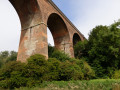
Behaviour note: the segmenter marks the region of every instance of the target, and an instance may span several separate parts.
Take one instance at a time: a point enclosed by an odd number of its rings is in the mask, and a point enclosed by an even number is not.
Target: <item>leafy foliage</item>
[[[52,53],[57,49],[53,48],[55,47],[50,45],[52,44],[48,44],[48,55],[51,59]]]
[[[120,22],[117,22],[109,26],[105,26],[99,25],[101,26],[96,26],[90,33],[88,41],[80,42],[75,46],[75,52],[78,54],[76,54],[78,58],[84,57],[93,68],[95,71],[97,79],[98,78],[104,78],[111,77],[114,71],[115,70],[120,68],[120,28],[117,27],[120,25]]]
[[[80,58],[85,57],[83,58],[88,57],[88,50],[87,46],[88,48],[87,44],[88,46],[88,41],[86,40],[82,41],[81,41],[77,43],[74,47],[74,53],[76,58]]]
[[[77,64],[73,64],[68,61],[66,61],[66,62],[61,64],[60,69],[60,80],[66,80],[64,81],[73,80],[80,80],[84,78],[84,75],[82,71],[81,70],[81,66],[80,68]]]
[[[13,51],[12,50],[9,54],[9,55],[6,60],[6,62],[12,61],[16,61],[17,59],[17,52]]]
[[[50,81],[54,80],[58,81],[56,80],[60,80],[59,75],[60,68],[61,62],[55,58],[49,58],[48,61],[49,74],[48,75]]]
[[[54,47],[49,44],[48,47],[48,52],[49,58],[55,58],[63,62],[67,60],[71,60],[70,59],[69,55],[66,54],[62,51],[58,51],[60,50],[55,49],[55,47]]]
[[[51,57],[55,58],[63,62],[70,59],[68,55],[63,52],[61,52],[57,50],[53,52]]]
[[[6,51],[2,51],[4,52],[0,52],[0,67],[1,67],[6,63],[10,61],[16,61],[17,57],[17,52],[13,51],[10,52]]]
[[[91,72],[92,70],[90,66],[83,61],[82,60],[69,58],[71,60],[66,60],[63,62],[60,60],[55,59],[57,58],[50,58],[47,60],[46,61],[45,56],[37,54],[34,55],[27,59],[28,62],[26,64],[21,62],[13,61],[6,63],[0,70],[0,87],[5,88],[12,88],[10,89],[17,88],[26,86],[28,87],[32,87],[42,83],[44,81],[59,81],[63,80],[64,81],[73,80],[77,80],[90,79],[92,75],[93,77],[94,75],[95,74]],[[85,64],[87,65],[84,65]]]
[[[114,74],[113,74],[112,78],[116,79],[120,79],[120,70],[115,70]]]
[[[2,68],[0,71],[0,87],[7,88],[9,87],[10,88],[18,87],[17,88],[20,86],[24,86],[26,82],[25,78],[21,76],[23,75],[22,72],[24,69],[24,64],[19,62],[13,61],[12,62],[6,63]]]

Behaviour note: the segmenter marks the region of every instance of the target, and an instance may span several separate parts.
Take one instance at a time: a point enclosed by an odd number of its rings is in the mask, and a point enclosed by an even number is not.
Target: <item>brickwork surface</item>
[[[63,51],[68,54],[72,57],[74,57],[73,42],[79,41],[79,40],[83,41],[85,39],[84,37],[77,29],[68,19],[57,7],[51,0],[9,0],[16,10],[19,16],[21,22],[21,26],[22,26],[20,42],[19,47],[17,60],[22,62],[26,62],[26,59],[30,56],[34,54],[41,54],[47,57],[48,59],[48,50],[47,33],[47,27],[49,28],[52,34],[56,48]]]

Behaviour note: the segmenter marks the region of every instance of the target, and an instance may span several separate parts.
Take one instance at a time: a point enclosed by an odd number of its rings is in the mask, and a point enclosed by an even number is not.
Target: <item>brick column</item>
[[[25,29],[21,31],[21,35],[19,47],[17,59],[17,61],[26,62],[26,59],[30,57],[31,55],[36,54],[41,54],[47,57],[48,59],[48,50],[47,35],[47,26],[43,23],[41,21],[41,23]]]

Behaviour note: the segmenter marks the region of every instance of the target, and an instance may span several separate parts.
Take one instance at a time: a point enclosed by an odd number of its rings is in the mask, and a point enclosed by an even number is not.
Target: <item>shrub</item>
[[[11,73],[14,71],[20,71],[21,72],[24,67],[24,64],[20,62],[13,61],[8,63],[7,63],[2,67],[0,71],[1,71],[0,76],[4,77],[5,78],[10,78],[11,77]]]
[[[44,80],[46,80],[45,75],[46,77],[46,72],[47,74],[49,69],[48,68],[47,59],[46,61],[45,56],[37,54],[34,55],[27,59],[28,62],[26,66],[25,67],[26,71],[25,72],[25,76],[33,79],[34,80],[40,80],[42,82]]]
[[[37,55],[34,55],[29,58],[28,57],[28,62],[27,64],[19,63],[21,62],[12,61],[5,64],[0,71],[0,87],[7,88],[16,88],[14,87],[18,88],[22,86],[27,86],[31,87],[36,85],[39,81],[40,84],[43,80],[48,80],[45,77],[48,72],[47,66],[47,62],[44,56],[36,54]]]
[[[25,64],[19,62],[13,61],[8,63],[7,63],[1,68],[0,73],[0,87],[7,88],[15,88],[15,87],[19,88],[21,86],[25,86],[27,80],[23,77],[21,76],[23,76],[22,72]]]
[[[83,62],[84,66],[84,79],[86,79],[87,80],[95,77],[95,73],[94,70],[89,66],[91,65],[87,65],[89,64],[85,61]]]
[[[115,79],[120,79],[120,70],[116,70],[113,75],[112,78]]]
[[[31,56],[27,59],[28,63],[28,64],[32,64],[42,66],[46,64],[47,63],[45,57],[45,56],[38,54],[36,54]]]
[[[60,80],[68,81],[69,80],[79,80],[83,79],[84,76],[82,72],[81,73],[81,68],[76,64],[72,64],[71,62],[67,61],[63,62],[62,62],[60,66],[60,71],[59,72],[60,76]]]
[[[61,61],[62,62],[63,62],[70,59],[70,57],[66,54],[63,52],[56,50],[52,53],[52,56],[50,57],[55,58]]]
[[[24,63],[13,61],[6,63],[0,70],[0,87],[5,88],[12,88],[10,89],[17,88],[26,86],[28,87],[32,87],[40,84],[44,81],[58,81],[65,80],[63,81],[74,80],[78,80],[89,79],[92,75],[92,70],[90,66],[85,62],[81,60],[72,58],[69,58],[69,60],[65,59],[57,60],[56,58],[50,58],[47,60],[46,61],[45,56],[37,54],[34,55],[32,55],[29,59],[28,57],[26,65],[25,63]],[[60,61],[63,60],[65,61]]]
[[[95,77],[95,73],[93,69],[91,67],[84,59],[85,58],[79,59],[73,59],[75,58],[71,59],[72,63],[76,64],[80,67],[83,74],[83,79],[87,79],[85,80],[91,79]]]
[[[50,81],[55,80],[59,80],[59,74],[60,66],[61,62],[55,58],[49,58],[48,60],[48,64],[49,72],[47,76],[48,76]]]

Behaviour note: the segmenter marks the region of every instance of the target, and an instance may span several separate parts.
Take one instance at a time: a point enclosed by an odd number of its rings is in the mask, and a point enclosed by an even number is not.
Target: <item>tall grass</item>
[[[120,80],[110,79],[95,79],[97,80],[83,81],[60,81],[46,82],[43,83],[39,86],[34,87],[30,88],[26,87],[22,87],[18,89],[14,89],[17,90],[120,90]]]

